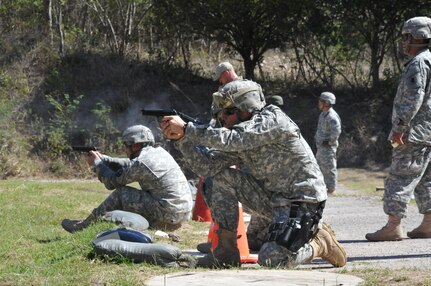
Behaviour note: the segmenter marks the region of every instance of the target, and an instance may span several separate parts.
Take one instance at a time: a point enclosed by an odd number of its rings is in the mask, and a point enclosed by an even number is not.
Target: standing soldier
[[[392,151],[392,162],[389,170],[389,174],[385,181],[384,200],[384,211],[388,216],[388,222],[383,228],[373,233],[366,234],[366,238],[370,241],[394,241],[403,239],[403,231],[401,225],[401,219],[406,217],[407,207],[413,191],[420,214],[424,215],[422,223],[406,235],[411,238],[431,238],[431,169],[429,165],[431,154],[431,54],[428,48],[430,43],[431,33],[431,19],[427,17],[415,17],[406,21],[403,26],[401,43],[404,55],[410,59],[405,65],[393,104],[392,123],[392,128],[388,138],[394,147]]]
[[[337,168],[336,153],[338,146],[338,139],[341,133],[341,121],[339,116],[336,111],[331,107],[336,103],[336,98],[334,94],[330,92],[322,92],[319,98],[318,106],[321,111],[318,122],[317,130],[315,136],[315,140],[317,149],[316,158],[320,168],[323,174],[328,193],[332,193],[335,191],[337,183]]]

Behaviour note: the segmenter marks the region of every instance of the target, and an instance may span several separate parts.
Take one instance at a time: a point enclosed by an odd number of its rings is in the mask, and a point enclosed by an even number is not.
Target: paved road
[[[411,268],[421,269],[430,272],[431,268],[431,239],[417,239],[413,240],[408,238],[395,242],[368,242],[365,238],[365,234],[379,229],[386,223],[387,217],[383,212],[381,197],[383,192],[376,192],[376,196],[368,197],[359,197],[352,191],[340,186],[337,196],[329,196],[323,219],[332,226],[338,239],[342,244],[348,255],[347,269],[374,268],[388,268],[392,269]],[[333,271],[340,270],[322,260],[316,260],[311,263],[299,266],[299,270],[255,270],[260,267],[256,264],[243,264],[243,268],[250,268],[242,273],[235,270],[188,273],[176,273],[164,276],[153,277],[145,284],[150,286],[169,285],[204,285],[209,283],[213,285],[260,285],[264,286],[287,285],[291,286],[304,285],[347,285],[352,286],[357,285],[362,280],[352,275],[339,274]],[[418,225],[423,220],[415,205],[410,205],[408,212],[408,217],[402,221],[405,233]],[[321,271],[299,271],[312,269]]]
[[[419,214],[416,205],[410,205],[408,212],[408,217],[402,220],[402,225],[406,239],[395,242],[368,242],[365,238],[365,234],[369,232],[373,232],[382,227],[387,222],[387,216],[383,213],[381,197],[383,192],[376,192],[376,197],[357,197],[351,196],[352,192],[340,186],[339,195],[348,194],[349,196],[332,196],[328,198],[327,205],[324,215],[325,221],[330,224],[335,232],[338,239],[345,248],[348,255],[348,262],[346,266],[349,269],[356,268],[373,268],[371,267],[398,269],[412,267],[431,270],[431,239],[411,239],[407,238],[406,233],[420,224],[423,216]],[[330,266],[323,261],[317,261],[317,263],[301,266],[301,268],[326,268]]]

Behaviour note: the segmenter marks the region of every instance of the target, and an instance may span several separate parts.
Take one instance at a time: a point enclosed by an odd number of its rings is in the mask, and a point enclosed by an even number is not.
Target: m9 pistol
[[[143,116],[153,116],[160,117],[172,115],[176,115],[182,118],[186,123],[188,122],[192,122],[196,124],[202,124],[199,120],[188,115],[182,112],[178,111],[174,109],[142,109],[141,111]]]
[[[72,146],[72,150],[74,151],[81,152],[85,152],[87,153],[91,151],[99,151],[99,149],[97,147],[93,146],[78,146],[74,145],[76,146]]]

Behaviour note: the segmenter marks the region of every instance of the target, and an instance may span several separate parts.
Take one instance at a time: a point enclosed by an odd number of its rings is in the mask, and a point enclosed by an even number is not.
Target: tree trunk
[[[377,86],[380,80],[379,79],[379,61],[378,57],[379,47],[379,42],[378,35],[374,34],[373,34],[372,40],[371,53],[370,72],[372,80],[372,86],[375,87]]]
[[[62,22],[63,18],[62,17],[62,5],[59,1],[58,6],[58,23],[59,41],[60,39],[59,46],[59,51],[61,56],[64,56],[65,53],[64,48],[64,34]]]
[[[255,61],[249,57],[243,57],[244,61],[245,76],[243,76],[247,79],[254,80],[255,78],[254,73],[254,69],[256,65],[256,61]]]
[[[50,43],[51,47],[53,47],[54,37],[53,33],[53,29],[52,10],[52,0],[44,0],[44,3],[47,14],[46,13],[46,18],[48,25],[49,35],[50,39]]]

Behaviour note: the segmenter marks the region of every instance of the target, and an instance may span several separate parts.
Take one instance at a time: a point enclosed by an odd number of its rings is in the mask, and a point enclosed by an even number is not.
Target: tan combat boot
[[[389,215],[387,224],[384,227],[377,231],[373,233],[367,233],[365,237],[367,240],[372,241],[399,241],[403,239],[403,232],[401,224],[401,219],[395,215]]]
[[[91,222],[93,222],[97,220],[96,214],[92,213],[84,220],[76,220],[64,219],[61,224],[63,228],[64,229],[69,232],[71,233],[82,230],[89,226]]]
[[[341,267],[345,265],[347,261],[347,256],[345,251],[342,246],[338,242],[332,229],[325,222],[323,225],[323,229],[319,229],[316,236],[311,240],[310,244],[313,250],[313,254],[310,261],[315,258],[319,257],[329,262],[335,267]]]
[[[218,244],[212,253],[206,255],[198,260],[197,267],[214,268],[227,268],[232,266],[237,267],[241,266],[240,258],[240,254],[237,245],[237,232],[234,232],[222,229],[217,230],[218,240]]]
[[[407,232],[407,236],[410,238],[414,239],[415,238],[431,238],[431,213],[425,213],[423,219],[422,223],[416,228],[410,232]]]

